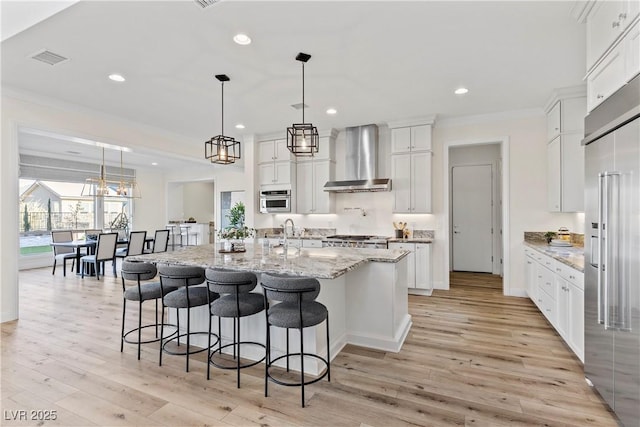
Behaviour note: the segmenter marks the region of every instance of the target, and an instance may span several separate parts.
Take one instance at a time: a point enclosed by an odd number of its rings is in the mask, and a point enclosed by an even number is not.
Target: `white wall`
[[[93,111],[51,100],[31,97],[23,94],[15,94],[3,89],[2,98],[2,142],[0,146],[0,163],[1,167],[0,182],[1,195],[0,200],[0,220],[2,237],[0,245],[0,295],[1,307],[0,318],[2,322],[18,318],[18,276],[17,272],[19,243],[18,234],[18,145],[18,127],[22,126],[113,143],[119,145],[159,150],[179,156],[191,156],[195,159],[202,158],[202,141],[190,141],[183,136],[179,136]],[[143,195],[142,204],[136,203],[135,211],[137,228],[138,223],[149,230],[163,227],[166,222],[165,181],[157,172],[139,170],[139,182]],[[193,171],[200,169],[195,165]]]
[[[214,186],[212,182],[193,182],[184,184],[183,193],[184,198],[183,200],[184,220],[193,217],[198,223],[207,223],[214,220]]]

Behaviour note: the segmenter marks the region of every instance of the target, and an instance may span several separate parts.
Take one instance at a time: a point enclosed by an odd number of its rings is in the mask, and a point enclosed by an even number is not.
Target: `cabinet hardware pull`
[[[627,18],[627,14],[625,13],[620,13],[618,17],[620,19],[618,20],[623,20]]]
[[[595,97],[598,99],[601,99],[605,97],[603,96],[605,95],[599,94]]]
[[[620,26],[620,22],[618,21],[616,21],[612,23],[612,28],[616,29],[615,28]]]

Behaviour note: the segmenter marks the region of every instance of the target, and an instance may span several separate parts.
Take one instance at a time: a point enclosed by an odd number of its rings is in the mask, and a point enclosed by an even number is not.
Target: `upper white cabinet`
[[[426,124],[408,123],[401,123],[389,124],[391,136],[391,170],[393,205],[392,209],[394,213],[431,213],[431,174],[432,150],[431,136],[432,122]]]
[[[258,163],[263,163],[277,161],[288,161],[292,160],[290,151],[288,149],[286,143],[286,139],[277,139],[279,140],[260,141],[258,144]]]
[[[406,154],[396,154],[391,156],[391,167],[393,202],[393,213],[431,213],[431,151],[422,152]]]
[[[555,91],[547,105],[547,134],[549,138],[547,149],[547,184],[548,210],[554,212],[580,212],[584,210],[584,147],[580,144],[583,137],[584,119],[586,112],[586,100],[584,96],[584,87],[563,88]]]
[[[432,149],[431,140],[431,125],[421,125],[417,126],[411,126],[391,129],[391,148],[392,154],[399,153],[405,153],[413,151],[423,151]]]
[[[331,181],[335,180],[335,140],[337,133],[334,129],[327,134],[321,135],[319,141],[319,151],[314,157],[300,157],[296,167],[297,171],[296,175],[296,201],[295,212],[299,214],[327,214],[334,213],[335,209],[334,203],[335,195],[334,193],[324,191],[324,185],[327,181]]]
[[[296,187],[297,195],[297,207],[296,212],[300,214],[328,214],[334,212],[334,194],[332,193],[323,191],[324,184],[328,181],[334,180],[335,172],[335,163],[328,160],[312,160],[314,161],[299,162],[297,165],[297,183]]]
[[[258,171],[258,180],[261,187],[267,189],[271,188],[292,187],[295,182],[296,171],[295,164],[286,145],[286,140],[282,139],[261,141],[257,143]]]
[[[636,0],[624,0],[618,1],[600,0],[586,3],[590,9],[586,15],[587,33],[587,110],[591,111],[604,100],[640,72],[640,27],[638,23],[640,19],[640,2]]]

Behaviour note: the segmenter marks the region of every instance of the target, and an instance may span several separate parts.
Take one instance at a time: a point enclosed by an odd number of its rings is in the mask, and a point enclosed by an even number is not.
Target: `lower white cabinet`
[[[525,247],[525,277],[528,295],[580,360],[584,361],[584,274],[536,250]]]
[[[391,242],[387,245],[389,249],[397,249],[406,250],[410,252],[407,256],[408,273],[407,274],[408,288],[410,293],[421,294],[430,294],[432,287],[431,262],[431,244],[427,243],[399,242]]]
[[[321,248],[322,246],[322,240],[316,239],[302,239],[302,247],[305,248]]]

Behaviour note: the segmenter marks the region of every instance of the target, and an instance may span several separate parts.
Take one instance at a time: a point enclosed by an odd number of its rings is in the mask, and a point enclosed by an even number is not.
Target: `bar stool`
[[[252,292],[258,283],[255,273],[208,268],[205,273],[209,289],[221,295],[221,297],[210,304],[210,315],[218,317],[218,328],[220,335],[217,350],[209,351],[208,359],[210,364],[222,369],[237,369],[237,387],[240,388],[240,369],[247,368],[262,362],[265,358],[241,365],[240,361],[241,355],[241,345],[255,345],[264,349],[265,345],[261,343],[248,341],[241,341],[240,334],[240,318],[252,315],[263,311],[266,306],[262,294]],[[233,342],[222,346],[221,320],[223,318],[233,318]],[[222,350],[233,345],[233,357],[236,361],[235,366],[223,365],[214,359],[214,355],[222,355]],[[210,378],[210,366],[207,366],[207,379]]]
[[[163,352],[174,355],[186,355],[186,371],[189,372],[189,355],[209,350],[212,335],[218,340],[218,336],[211,333],[211,318],[209,318],[209,332],[191,332],[190,327],[191,308],[206,305],[217,299],[219,295],[209,290],[207,286],[197,286],[205,281],[204,269],[196,266],[164,265],[159,265],[158,270],[160,277],[160,284],[163,294],[163,307],[175,308],[177,320],[177,333],[161,343],[159,355],[159,365],[162,366],[162,356]],[[190,348],[190,336],[208,334],[209,347],[196,350]],[[186,349],[181,352],[169,350],[165,346],[175,339],[179,347],[181,337],[186,337]],[[187,310],[187,326],[186,333],[180,333],[179,318],[179,312],[181,308]],[[165,287],[177,287],[172,292],[164,293]],[[163,337],[163,327],[161,323],[161,337]]]
[[[169,230],[169,236],[171,240],[171,246],[172,250],[175,250],[176,241],[176,237],[180,237],[180,246],[182,246],[182,236],[179,229],[179,226],[178,226],[174,224],[168,224],[170,225],[166,225],[166,229]]]
[[[314,278],[268,274],[261,275],[261,283],[264,293],[266,320],[266,349],[265,372],[265,397],[268,397],[268,380],[284,386],[300,386],[302,407],[305,407],[304,387],[319,381],[326,376],[330,382],[330,350],[329,327],[329,315],[326,307],[315,300],[320,292],[320,282]],[[317,325],[326,320],[327,357],[325,359],[318,355],[304,352],[304,345],[303,332],[304,328]],[[289,356],[300,356],[300,382],[287,382],[279,380],[270,373],[271,366],[280,359],[286,358],[287,371],[289,371]],[[286,328],[286,353],[271,360],[270,337],[270,326]],[[304,381],[304,356],[316,358],[325,364],[326,368],[325,372],[313,380]],[[300,333],[300,353],[289,353],[289,328],[297,328]],[[270,307],[269,300],[280,302]]]
[[[141,281],[151,280],[156,277],[157,271],[156,267],[150,263],[129,260],[125,259],[122,263],[121,275],[123,290],[123,313],[121,335],[121,352],[123,352],[123,343],[137,344],[138,350],[137,357],[140,361],[141,345],[160,341],[161,337],[158,337],[158,300],[167,293],[175,290],[178,288],[168,285],[161,289],[160,282],[141,283]],[[139,305],[138,318],[138,327],[130,330],[125,333],[125,324],[126,304],[127,300],[132,301],[138,301]],[[155,310],[155,323],[142,326],[142,303],[148,300],[155,300],[156,305]],[[155,339],[142,341],[141,335],[142,330],[151,327],[155,327]],[[127,336],[137,331],[137,341],[128,340]],[[126,286],[126,280],[136,281],[138,286]],[[164,304],[162,310],[161,318],[164,325]]]
[[[198,244],[198,233],[196,232],[191,232],[191,226],[189,225],[180,225],[179,228],[180,230],[181,242],[184,242],[186,238],[186,246],[189,246],[190,238],[192,236],[194,237],[196,247]]]

